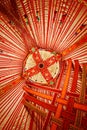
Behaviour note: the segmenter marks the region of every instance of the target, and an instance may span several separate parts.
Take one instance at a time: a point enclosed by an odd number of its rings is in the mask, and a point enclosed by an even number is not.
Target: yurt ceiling
[[[86,130],[87,126],[87,0],[0,0],[0,130]]]

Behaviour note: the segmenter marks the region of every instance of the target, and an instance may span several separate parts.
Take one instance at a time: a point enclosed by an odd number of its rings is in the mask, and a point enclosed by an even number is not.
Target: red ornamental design
[[[59,67],[60,55],[53,52],[44,50],[45,49],[40,49],[32,48],[29,55],[27,57],[25,61],[23,76],[28,80],[30,80],[36,83],[47,84],[53,85],[54,84],[57,77],[59,73]]]

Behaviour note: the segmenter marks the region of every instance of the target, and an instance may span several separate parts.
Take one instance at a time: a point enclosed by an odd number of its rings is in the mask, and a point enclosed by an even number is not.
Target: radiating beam
[[[87,32],[83,37],[79,38],[81,39],[79,40],[71,46],[63,51],[62,53],[62,57],[63,56],[69,55],[68,54],[76,49],[82,45],[86,42],[87,42]]]
[[[0,95],[4,94],[10,89],[13,87],[15,86],[13,85],[17,85],[21,80],[21,77],[18,78],[14,79],[16,80],[13,80],[9,83],[1,87],[0,91]]]

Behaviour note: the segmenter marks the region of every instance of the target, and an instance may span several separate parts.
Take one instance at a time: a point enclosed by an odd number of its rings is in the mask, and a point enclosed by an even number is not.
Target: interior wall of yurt
[[[0,130],[87,130],[87,0],[0,0]]]

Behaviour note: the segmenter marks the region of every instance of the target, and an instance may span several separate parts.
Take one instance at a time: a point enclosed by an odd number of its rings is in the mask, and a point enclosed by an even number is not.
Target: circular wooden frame
[[[58,77],[60,70],[60,60],[61,56],[58,54],[51,51],[46,51],[48,50],[42,49],[32,48],[30,51],[30,52],[25,60],[23,68],[23,75],[26,80],[29,80],[35,83],[47,85],[50,84],[50,85],[54,85],[56,81],[57,76]]]

